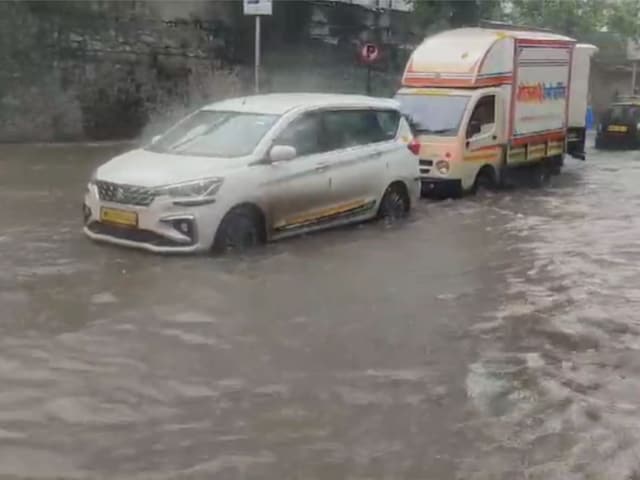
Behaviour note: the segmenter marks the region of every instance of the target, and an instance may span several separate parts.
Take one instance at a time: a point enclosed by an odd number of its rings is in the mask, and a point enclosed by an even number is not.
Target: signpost
[[[272,0],[243,0],[244,14],[247,15],[253,15],[255,18],[255,51],[254,74],[254,82],[255,92],[259,94],[260,86],[259,76],[260,70],[261,37],[261,16],[266,15],[272,15]]]
[[[380,55],[379,47],[372,43],[368,43],[363,46],[360,55],[362,62],[367,65],[367,72],[366,91],[367,95],[371,95],[371,66],[379,59]]]

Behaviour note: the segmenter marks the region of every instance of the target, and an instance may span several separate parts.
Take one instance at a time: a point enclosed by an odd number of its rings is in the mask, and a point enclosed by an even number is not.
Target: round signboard
[[[366,63],[373,63],[379,58],[380,52],[376,44],[370,43],[366,43],[362,48],[361,52],[361,56],[362,60]]]

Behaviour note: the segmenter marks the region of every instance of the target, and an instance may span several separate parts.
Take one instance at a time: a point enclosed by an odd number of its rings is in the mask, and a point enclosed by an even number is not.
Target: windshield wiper
[[[182,140],[168,147],[166,151],[172,151],[174,152],[198,139],[209,134],[222,125],[229,122],[233,116],[228,115],[216,123],[213,124],[208,127],[202,132]]]

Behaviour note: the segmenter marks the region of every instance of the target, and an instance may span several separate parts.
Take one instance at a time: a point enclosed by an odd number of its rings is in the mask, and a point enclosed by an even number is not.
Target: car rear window
[[[636,123],[640,117],[640,107],[633,105],[615,105],[609,108],[607,113],[607,117],[610,123]]]
[[[387,141],[394,139],[397,133],[400,115],[398,111],[390,110],[337,110],[325,112],[323,116],[327,146],[331,150]]]

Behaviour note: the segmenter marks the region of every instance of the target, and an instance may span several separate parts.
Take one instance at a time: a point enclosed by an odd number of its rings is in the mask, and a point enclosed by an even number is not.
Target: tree
[[[426,28],[439,25],[452,28],[477,25],[479,21],[484,19],[497,20],[501,20],[503,16],[503,4],[506,0],[414,0],[415,17],[419,25]]]
[[[545,27],[557,32],[580,38],[599,32],[608,32],[617,34],[627,38],[637,37],[640,32],[639,22],[640,18],[640,1],[636,0],[511,0],[511,19],[514,23]]]
[[[599,32],[609,32],[625,38],[640,38],[640,0],[413,0],[417,22],[423,29],[440,24],[446,28],[476,25],[482,20],[499,20],[521,25],[547,28],[555,32],[566,34],[580,39]]]

